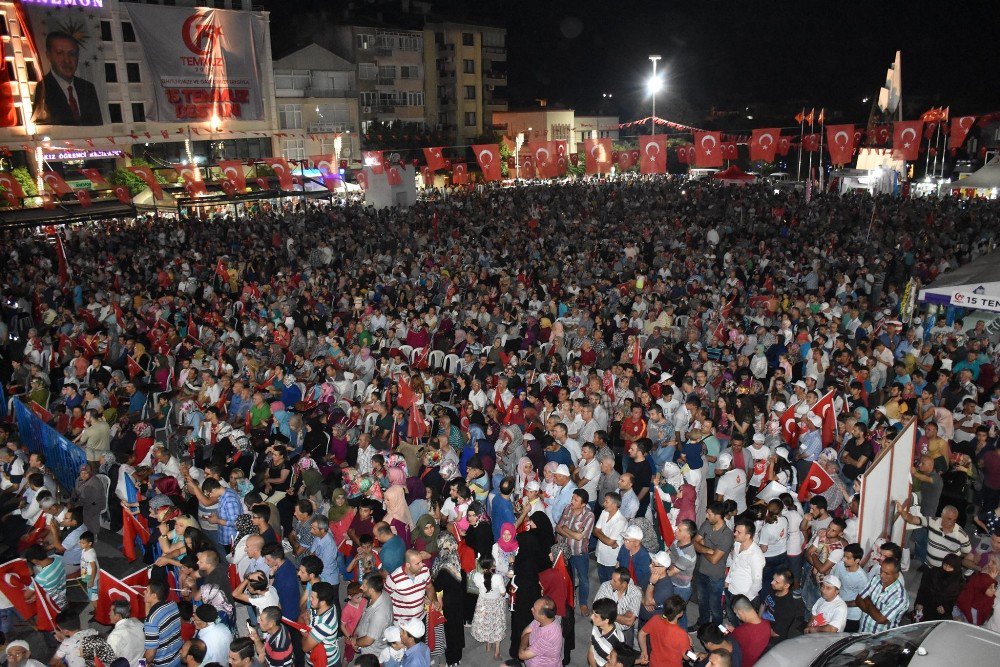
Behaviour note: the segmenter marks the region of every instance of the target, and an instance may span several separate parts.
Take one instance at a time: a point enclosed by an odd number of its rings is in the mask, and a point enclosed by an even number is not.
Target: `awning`
[[[59,225],[117,218],[132,218],[136,216],[136,207],[115,200],[95,201],[90,207],[84,207],[74,200],[57,203],[55,209],[49,210],[42,208],[9,209],[0,213],[0,226],[9,228],[18,227],[30,227],[52,225]]]
[[[986,296],[1000,297],[1000,249],[979,257],[973,261],[952,271],[945,272],[935,281],[920,291],[919,300],[923,302],[942,305],[951,304],[952,296],[957,293],[976,294]]]

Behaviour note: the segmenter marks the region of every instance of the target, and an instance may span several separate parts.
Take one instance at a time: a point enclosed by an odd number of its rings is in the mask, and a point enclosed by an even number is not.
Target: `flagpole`
[[[819,161],[819,183],[820,191],[823,192],[824,178],[823,155],[823,151],[825,119],[825,108],[822,108],[820,114],[821,126],[820,130],[819,151],[818,159]]]
[[[932,175],[936,173],[937,170],[938,154],[940,151],[939,146],[941,134],[941,122],[939,119],[935,133],[934,144],[936,151],[934,157],[933,167],[931,171]],[[930,151],[928,149],[928,154]]]
[[[925,176],[929,176],[930,170],[930,164],[931,142],[932,140],[930,136],[927,139],[927,149],[925,157]],[[935,159],[935,166],[936,164],[936,157]]]
[[[801,172],[804,135],[804,109],[803,107],[800,117],[800,136],[799,153],[797,171],[797,181],[801,181]]]
[[[812,152],[810,152],[808,167],[807,172],[807,180],[812,180],[812,161],[813,159]],[[814,128],[814,107],[810,115],[810,130],[812,135]]]

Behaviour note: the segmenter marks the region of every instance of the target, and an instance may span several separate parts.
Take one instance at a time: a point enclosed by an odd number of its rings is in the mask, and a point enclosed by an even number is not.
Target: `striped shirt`
[[[559,535],[557,539],[567,545],[572,556],[589,554],[589,541],[595,522],[594,513],[585,505],[582,510],[578,512],[567,506],[559,520],[558,525],[582,534],[579,540]]]
[[[326,612],[318,613],[315,609],[311,613],[311,637],[319,644],[323,645],[326,653],[327,665],[340,665],[339,630],[339,623],[336,607],[330,607]]]
[[[604,667],[607,663],[611,651],[615,649],[614,642],[624,642],[623,633],[617,627],[613,627],[611,631],[605,636],[596,626],[592,628],[591,641],[591,646],[597,667]]]
[[[180,614],[176,603],[168,601],[159,603],[152,608],[147,615],[144,625],[145,643],[145,650],[155,650],[155,655],[150,667],[179,667],[181,663],[180,658],[180,651],[182,646]]]
[[[45,591],[49,595],[56,606],[61,610],[65,609],[67,605],[66,589],[67,585],[66,573],[62,558],[58,556],[53,556],[50,564],[44,567],[35,574],[35,580]]]
[[[859,597],[868,597],[883,616],[887,619],[888,623],[884,624],[877,623],[869,614],[865,613],[861,616],[860,627],[860,633],[874,633],[897,627],[901,617],[908,607],[908,598],[902,576],[897,577],[897,580],[887,587],[883,586],[880,576],[876,573]]]
[[[621,595],[612,588],[612,583],[610,580],[603,583],[598,590],[594,600],[605,598],[615,601],[617,605],[618,615],[623,615],[630,612],[637,616],[639,612],[640,606],[642,599],[642,592],[634,582],[630,581],[624,594]],[[616,627],[623,632],[627,631],[630,627],[616,622]]]
[[[216,512],[218,517],[226,522],[226,524],[218,526],[218,538],[220,543],[224,546],[230,546],[236,533],[236,520],[243,512],[242,504],[238,495],[231,489],[227,488],[219,499],[217,511]]]
[[[403,620],[414,619],[423,620],[425,615],[424,603],[426,596],[427,588],[430,584],[430,573],[426,566],[422,567],[420,572],[415,576],[410,576],[405,570],[405,564],[395,570],[386,578],[385,591],[389,594],[393,607],[393,620],[398,626]]]
[[[952,554],[963,556],[968,555],[971,551],[971,542],[964,530],[956,524],[948,534],[942,531],[942,519],[921,517],[920,525],[928,529],[927,558],[927,566],[939,568],[945,556]]]
[[[268,636],[264,644],[264,649],[266,661],[268,667],[292,667],[293,663],[293,650],[290,633],[284,624],[279,623],[276,631]]]

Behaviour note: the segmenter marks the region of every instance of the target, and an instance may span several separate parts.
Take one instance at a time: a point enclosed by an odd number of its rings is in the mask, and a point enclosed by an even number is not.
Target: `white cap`
[[[383,638],[385,642],[390,643],[400,642],[400,628],[396,626],[390,626],[385,629],[383,634]]]
[[[525,490],[530,491],[540,491],[540,485],[537,480],[530,480],[525,486]]]
[[[525,433],[521,436],[523,440],[534,440],[536,439],[534,435],[530,433]]]
[[[424,636],[425,632],[424,623],[417,619],[407,619],[399,624],[402,631],[404,631],[412,637],[418,639]]]
[[[786,487],[776,480],[772,480],[759,492],[757,498],[762,501],[767,502],[779,498],[781,494],[785,493],[789,490]]]
[[[986,402],[982,407],[982,411],[986,412],[987,411],[992,411],[996,409],[995,403],[991,402]]]
[[[941,362],[941,369],[947,371],[952,371],[952,359],[942,359]]]
[[[758,443],[764,443],[766,439],[766,438],[763,434],[759,433],[755,433],[752,438],[753,442]]]
[[[814,427],[818,428],[822,426],[823,420],[821,416],[816,414],[808,413],[808,418]]]
[[[877,412],[881,412],[883,415],[887,415],[887,410],[886,406],[882,405],[880,405],[875,408],[876,413]]]
[[[835,575],[830,574],[825,576],[822,581],[822,583],[832,586],[838,589],[840,589],[842,585],[840,579]]]
[[[778,413],[783,413],[787,408],[786,404],[781,401],[776,401],[772,407],[772,411]]]
[[[727,469],[732,466],[733,458],[731,453],[725,452],[719,455],[716,461],[716,469]]]
[[[775,455],[785,460],[785,461],[789,461],[790,456],[790,452],[787,448],[783,446],[778,446],[774,451]]]
[[[651,555],[651,562],[662,567],[669,568],[673,564],[669,553],[665,551],[661,551]]]
[[[642,540],[643,536],[642,529],[637,526],[634,525],[627,527],[623,534],[624,539],[638,540]]]
[[[20,648],[30,653],[30,647],[26,641],[22,640],[15,640],[8,643],[4,651],[9,653],[12,648]]]
[[[672,378],[673,377],[672,373],[668,372],[663,372],[660,376],[658,383],[662,383]]]
[[[570,477],[570,472],[568,466],[564,464],[559,464],[553,473],[556,475],[560,475]]]
[[[804,381],[800,380],[793,383],[793,387],[798,387],[803,389],[807,389],[807,387]]]
[[[811,373],[806,376],[806,379],[811,380],[818,382],[819,378],[817,374],[815,373]]]

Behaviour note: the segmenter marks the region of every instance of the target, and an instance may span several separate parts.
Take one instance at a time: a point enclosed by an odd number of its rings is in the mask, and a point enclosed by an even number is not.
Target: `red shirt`
[[[771,625],[769,621],[763,620],[757,624],[744,623],[733,630],[732,637],[740,646],[742,653],[742,663],[744,667],[753,667],[767,649],[771,638]]]
[[[622,422],[621,429],[621,433],[623,438],[630,441],[645,437],[646,433],[646,424],[644,420],[640,419],[634,419],[630,417],[626,417]]]
[[[687,634],[679,625],[667,622],[660,614],[652,618],[641,628],[649,638],[650,646],[650,664],[659,667],[680,667],[683,663],[683,656],[691,647],[691,641]]]

